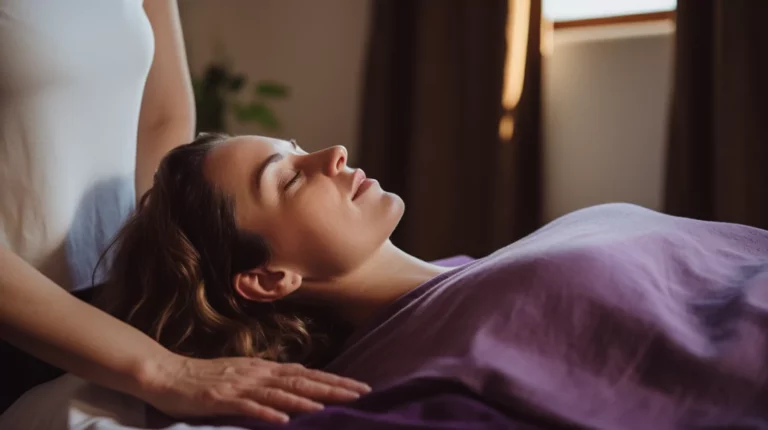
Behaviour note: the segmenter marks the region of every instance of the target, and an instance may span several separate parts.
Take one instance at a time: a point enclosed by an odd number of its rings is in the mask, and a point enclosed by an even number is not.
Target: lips
[[[366,175],[362,169],[356,169],[353,175],[353,184],[352,189],[353,191],[352,196],[352,200],[355,200],[361,193],[361,185],[366,181]]]

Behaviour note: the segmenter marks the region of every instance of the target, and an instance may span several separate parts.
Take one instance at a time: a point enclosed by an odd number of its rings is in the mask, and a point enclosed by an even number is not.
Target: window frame
[[[621,15],[573,20],[555,21],[553,23],[554,30],[600,26],[654,22],[672,21],[674,24],[676,17],[676,10],[670,10],[668,11],[663,11],[635,14]]]

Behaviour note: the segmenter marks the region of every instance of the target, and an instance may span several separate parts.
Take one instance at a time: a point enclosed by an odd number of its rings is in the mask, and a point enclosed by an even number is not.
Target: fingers
[[[348,378],[325,372],[319,370],[309,369],[303,366],[295,364],[285,364],[277,367],[274,373],[277,376],[299,376],[324,384],[363,394],[367,394],[371,392],[371,387],[364,383]]]
[[[272,408],[272,407],[261,405],[251,400],[241,399],[229,401],[221,413],[223,415],[239,415],[259,419],[268,422],[279,424],[284,424],[289,422],[289,416]]]
[[[283,376],[272,381],[269,385],[279,388],[284,391],[292,393],[298,396],[323,402],[328,402],[337,403],[353,401],[360,397],[360,393],[340,387],[329,385],[325,383],[315,381],[302,376]]]
[[[249,398],[256,401],[261,404],[274,408],[281,411],[294,412],[317,412],[325,408],[322,404],[300,395],[290,392],[278,387],[274,387],[260,388],[255,390],[250,393]]]

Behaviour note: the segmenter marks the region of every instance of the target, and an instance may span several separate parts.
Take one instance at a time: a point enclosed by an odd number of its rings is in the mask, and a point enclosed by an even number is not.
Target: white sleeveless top
[[[135,206],[134,177],[138,120],[143,90],[154,52],[153,32],[139,0],[0,0],[0,243],[19,255],[56,283],[70,290],[88,286],[98,257]]]

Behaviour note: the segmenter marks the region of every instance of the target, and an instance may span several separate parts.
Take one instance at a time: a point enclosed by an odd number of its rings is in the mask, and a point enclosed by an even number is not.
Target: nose
[[[326,173],[330,176],[335,176],[344,170],[347,166],[348,153],[345,147],[337,145],[330,147],[325,150],[327,152]]]

